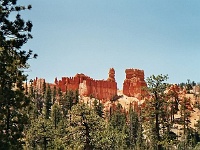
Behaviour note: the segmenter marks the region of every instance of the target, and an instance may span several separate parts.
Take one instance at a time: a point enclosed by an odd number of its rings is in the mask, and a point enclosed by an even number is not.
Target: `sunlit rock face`
[[[63,77],[60,79],[55,78],[54,83],[47,83],[45,84],[49,84],[51,88],[56,87],[57,89],[61,89],[62,92],[70,91],[70,90],[74,91],[78,90],[80,96],[88,97],[92,97],[98,99],[103,101],[101,102],[106,102],[106,101],[114,99],[117,95],[117,84],[115,78],[115,72],[114,68],[110,68],[109,72],[108,73],[108,78],[105,80],[96,80],[92,78],[81,73],[82,74],[77,74],[73,77]],[[144,72],[143,70],[135,69],[125,69],[126,77],[123,84],[123,94],[129,97],[135,97],[138,99],[142,99],[143,92],[143,88],[147,86],[145,81],[144,78]],[[39,88],[37,89],[42,89],[42,85],[44,84],[45,80],[36,78],[33,83],[35,87]]]
[[[60,80],[55,79],[55,83],[56,87],[60,88],[62,92],[65,92],[71,90],[78,90],[81,97],[82,96],[89,97],[93,97],[99,99],[103,101],[111,100],[113,97],[117,95],[117,84],[115,80],[115,70],[112,68],[111,68],[108,73],[109,75],[107,80],[97,80],[90,78],[90,77],[83,74],[77,74],[73,77],[62,77],[62,79]]]
[[[147,86],[145,81],[144,78],[144,72],[143,70],[135,69],[126,69],[125,71],[126,75],[126,79],[124,80],[123,87],[123,94],[130,97],[137,97],[138,99],[142,99],[141,98],[145,91],[142,89]]]

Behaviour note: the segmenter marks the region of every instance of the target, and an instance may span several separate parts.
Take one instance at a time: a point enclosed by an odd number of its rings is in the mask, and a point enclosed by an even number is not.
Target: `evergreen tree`
[[[124,126],[126,123],[126,115],[123,111],[122,113],[122,108],[121,104],[118,103],[116,107],[116,110],[114,110],[111,116],[110,123],[111,126],[113,126],[113,128],[119,131],[122,131],[124,127]]]
[[[32,86],[32,82],[29,83],[31,83],[30,86],[29,95],[30,103],[28,109],[29,121],[33,119],[38,118],[39,113],[38,108],[37,100],[36,95],[37,95],[35,90],[34,89],[33,84]]]
[[[161,133],[161,126],[164,132],[169,130],[165,130],[168,126],[169,125],[165,126],[166,118],[166,95],[164,91],[166,90],[167,84],[164,82],[169,78],[165,75],[161,75],[155,76],[153,75],[148,78],[147,79],[148,89],[147,89],[150,95],[150,99],[146,100],[146,105],[144,111],[146,122],[145,121],[146,132],[150,142],[151,147],[156,150],[158,150],[162,149],[162,143],[163,141]]]
[[[74,105],[78,104],[79,100],[79,93],[77,89],[74,93],[74,99],[73,103]]]
[[[181,116],[180,121],[181,119],[180,124],[184,125],[183,126],[183,132],[185,136],[187,132],[188,127],[189,129],[190,119],[190,109],[189,111],[188,107],[190,104],[190,100],[188,98],[184,97],[182,101],[183,102],[180,102],[181,107],[180,114],[181,112]]]
[[[30,49],[29,51],[21,50],[23,45],[32,37],[30,33],[32,28],[32,23],[29,21],[25,22],[22,18],[20,14],[21,11],[27,9],[31,9],[31,6],[17,6],[17,0],[0,0],[0,105],[0,149],[21,149],[23,142],[23,130],[24,126],[27,122],[27,117],[26,113],[25,108],[29,104],[29,100],[24,93],[24,89],[23,82],[27,80],[27,77],[23,70],[29,68],[27,62],[32,56],[32,51]],[[35,55],[32,57],[37,57]]]
[[[74,94],[74,92],[70,90],[71,91],[67,91],[66,94],[66,105],[68,110],[72,110],[71,109],[75,101]]]
[[[126,115],[120,103],[118,103],[115,110],[114,108],[113,110],[110,117],[109,123],[109,127],[111,131],[112,134],[116,136],[115,137],[111,136],[112,142],[111,149],[127,149],[127,139],[130,134],[129,135],[128,127],[126,123]]]
[[[184,97],[182,101],[180,103],[181,106],[180,111],[181,116],[180,119],[180,124],[184,127],[180,130],[183,130],[183,132],[180,143],[179,144],[179,148],[185,150],[191,148],[191,145],[194,145],[195,142],[192,140],[194,140],[193,131],[189,125],[190,125],[190,110],[188,108],[190,105],[190,99],[189,99],[185,97]]]
[[[146,148],[145,141],[144,142],[143,128],[142,123],[140,120],[138,126],[137,137],[135,146],[135,150],[141,150]]]
[[[101,100],[97,101],[97,99],[95,99],[93,103],[94,107],[94,111],[101,117],[103,117],[104,113],[103,112],[103,104],[99,101]]]
[[[52,102],[51,89],[49,85],[48,86],[45,96],[43,109],[43,113],[46,119],[48,119],[50,117],[51,111]]]
[[[44,100],[45,96],[47,89],[45,80],[43,78],[42,91],[42,97]]]
[[[52,100],[53,100],[52,104],[54,104],[56,102],[57,92],[56,87],[55,85],[53,89]]]
[[[105,126],[105,121],[94,112],[94,110],[90,109],[86,104],[82,103],[76,105],[74,105],[69,113],[71,116],[71,122],[69,122],[68,129],[68,139],[69,147],[67,148],[76,149],[101,149],[102,146],[106,143],[107,143],[107,140],[102,138],[103,133],[105,133],[105,129],[106,125]]]
[[[31,149],[52,149],[52,150],[56,149],[61,150],[66,148],[67,146],[65,142],[66,136],[66,124],[67,120],[64,120],[62,111],[60,107],[57,103],[54,103],[51,110],[51,115],[50,119],[48,118],[46,118],[46,116],[42,114],[39,114],[39,117],[34,119],[32,119],[30,124],[27,128],[25,142],[26,140],[26,144],[24,148],[28,150]]]
[[[31,124],[26,134],[26,144],[25,148],[28,149],[45,149],[43,150],[51,149],[53,144],[52,143],[54,139],[54,129],[52,124],[50,120],[45,118],[44,116],[40,115],[38,118],[31,121]]]
[[[57,129],[60,122],[60,120],[61,122],[63,118],[62,117],[62,111],[60,106],[56,103],[54,103],[52,107],[51,114],[51,119],[55,129]]]
[[[62,99],[62,95],[63,96],[61,88],[60,89],[59,87],[57,92],[59,97],[59,101],[63,100]]]
[[[134,112],[132,107],[130,106],[129,110],[128,119],[128,140],[127,138],[128,145],[130,149],[134,149],[136,147],[136,143],[138,136],[139,132],[138,134],[139,128],[139,121],[138,114],[135,112]]]
[[[63,117],[63,113],[61,107],[56,103],[54,103],[52,107],[51,114],[51,123],[53,128],[53,132],[54,134],[52,138],[53,139],[52,144],[52,149],[58,150],[62,150],[67,149],[68,145],[66,144],[69,144],[65,142],[67,137],[67,133],[66,131],[68,120],[67,120]]]

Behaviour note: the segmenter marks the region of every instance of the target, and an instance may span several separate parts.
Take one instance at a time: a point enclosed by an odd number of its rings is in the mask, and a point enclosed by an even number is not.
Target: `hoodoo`
[[[62,92],[70,91],[70,90],[74,91],[78,90],[80,96],[89,97],[93,97],[97,99],[102,100],[102,102],[105,102],[110,100],[114,98],[117,94],[117,84],[115,78],[115,72],[114,68],[110,68],[109,73],[108,71],[108,76],[107,80],[96,80],[92,78],[81,73],[82,74],[77,74],[73,77],[62,77],[59,81],[56,77],[53,84],[47,83],[52,87],[56,87],[57,89],[61,89]],[[126,73],[126,77],[123,84],[123,94],[129,97],[135,97],[139,99],[141,99],[141,95],[143,94],[143,90],[142,89],[147,86],[145,81],[144,78],[144,72],[143,70],[135,69],[126,69],[125,72]],[[45,81],[44,79],[40,79],[36,78],[34,81],[34,86],[38,88],[39,89],[41,89],[43,84]]]
[[[114,68],[111,68],[108,73],[109,75],[107,80],[95,80],[83,74],[77,74],[73,77],[62,77],[62,79],[60,80],[55,79],[55,85],[63,91],[61,92],[65,92],[69,90],[78,90],[80,95],[80,96],[84,96],[87,97],[91,96],[98,99],[106,101],[111,99],[115,96],[117,95],[117,84],[115,80],[115,72]]]
[[[138,97],[136,98],[141,99],[141,97],[144,92],[143,88],[147,86],[145,81],[144,78],[144,72],[143,70],[135,69],[126,69],[125,71],[126,75],[126,79],[124,80],[123,87],[123,94],[130,97]]]

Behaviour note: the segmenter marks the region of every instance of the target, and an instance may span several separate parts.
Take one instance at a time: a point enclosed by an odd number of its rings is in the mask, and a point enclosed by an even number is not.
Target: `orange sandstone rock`
[[[125,71],[126,75],[126,79],[124,80],[123,87],[123,94],[130,97],[138,97],[136,98],[141,99],[142,94],[144,93],[142,88],[146,87],[147,86],[145,81],[144,78],[144,72],[143,70],[135,69],[126,69]]]
[[[95,80],[83,74],[76,74],[75,77],[69,77],[71,78],[66,77],[62,77],[62,79],[60,80],[55,79],[55,85],[63,91],[61,92],[65,92],[71,90],[73,91],[78,90],[80,95],[83,96],[89,96],[105,101],[112,99],[113,97],[117,95],[117,84],[115,80],[115,71],[112,67],[109,71],[109,76],[107,80]]]
[[[115,72],[114,68],[110,68],[107,80],[97,80],[90,78],[90,77],[83,74],[77,74],[73,77],[62,77],[59,81],[56,77],[53,84],[51,84],[51,88],[52,87],[60,88],[62,92],[65,92],[71,90],[73,91],[78,90],[81,97],[82,96],[93,97],[101,100],[104,102],[111,100],[117,95],[117,84],[115,80]],[[125,70],[126,74],[126,79],[124,80],[123,89],[123,94],[124,94],[131,97],[135,97],[139,99],[141,99],[141,95],[143,94],[142,89],[142,88],[146,86],[146,82],[144,80],[144,72],[143,70],[135,69],[127,69]],[[39,89],[41,89],[42,85],[45,81],[44,79],[40,79],[36,78],[33,83],[33,85]]]

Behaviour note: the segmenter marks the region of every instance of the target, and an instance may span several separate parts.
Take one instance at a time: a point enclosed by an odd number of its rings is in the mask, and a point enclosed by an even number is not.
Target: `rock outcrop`
[[[143,70],[135,69],[126,69],[125,71],[126,75],[126,79],[124,80],[123,87],[123,94],[130,97],[135,97],[139,99],[141,99],[141,98],[144,93],[144,92],[143,88],[147,86],[145,81],[144,78],[144,72]]]
[[[70,91],[70,90],[74,91],[78,90],[80,95],[80,96],[89,97],[93,97],[102,100],[102,102],[105,102],[109,100],[114,100],[115,97],[116,99],[117,93],[117,84],[115,78],[115,71],[112,67],[109,71],[107,80],[96,80],[92,78],[81,73],[82,74],[77,74],[73,77],[62,77],[59,81],[56,77],[53,84],[51,83],[47,83],[49,84],[51,88],[56,87],[57,89],[61,89],[62,92]],[[129,97],[135,97],[139,99],[141,99],[141,94],[142,96],[143,92],[142,88],[146,86],[146,82],[144,80],[144,72],[143,70],[135,69],[126,69],[125,71],[126,75],[126,79],[124,80],[123,87],[123,94]],[[38,89],[42,89],[42,85],[45,83],[45,79],[40,79],[36,78],[33,82],[34,87]]]
[[[107,80],[95,80],[83,74],[76,74],[75,77],[62,77],[61,81],[56,78],[55,79],[55,83],[56,87],[60,88],[62,92],[65,92],[71,90],[78,90],[81,97],[82,96],[89,97],[93,97],[99,99],[103,101],[111,100],[113,97],[117,95],[117,84],[115,80],[115,71],[112,67],[109,71],[109,75]]]

